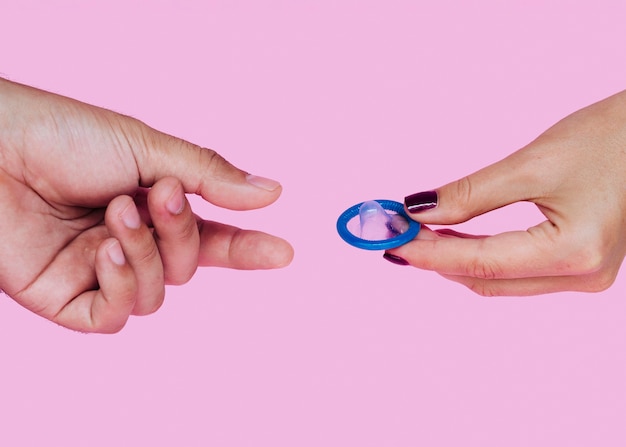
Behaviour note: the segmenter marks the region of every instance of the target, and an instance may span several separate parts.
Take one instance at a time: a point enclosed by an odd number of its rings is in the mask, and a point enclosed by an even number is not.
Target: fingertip
[[[419,192],[405,197],[404,202],[407,213],[411,216],[423,213],[437,207],[439,202],[439,193],[435,190],[430,190],[428,191]]]
[[[125,259],[120,243],[114,237],[103,240],[96,252],[96,260],[95,269],[99,290],[88,290],[73,299],[57,316],[57,322],[71,329],[86,332],[91,332],[111,334],[119,332],[126,324],[136,300],[137,286],[133,272]]]
[[[234,249],[233,251],[237,253],[236,258],[232,259],[233,266],[240,265],[236,268],[251,269],[277,269],[287,267],[292,261],[294,257],[294,250],[290,243],[279,237],[265,233],[253,231],[239,234],[241,235],[246,234],[241,241],[233,242]],[[245,260],[245,254],[241,252],[246,243],[242,241],[250,237],[254,240],[254,257],[249,257]]]
[[[287,241],[279,237],[271,236],[276,239],[274,241],[274,254],[272,258],[274,268],[282,268],[286,267],[291,264],[295,255],[295,251],[292,245]]]
[[[412,194],[405,197],[404,202],[405,210],[408,216],[421,223],[436,224],[448,224],[459,223],[472,217],[465,210],[465,204],[461,203],[456,185],[461,184],[459,181],[436,189],[424,191]],[[450,193],[453,186],[455,189],[455,194]]]
[[[108,205],[105,212],[105,223],[109,229],[118,229],[122,226],[126,228],[130,228],[140,226],[142,221],[137,206],[136,206],[132,197],[127,195],[120,195],[113,198]]]
[[[186,199],[184,189],[181,181],[177,178],[168,176],[163,178],[154,184],[147,193],[147,202],[150,214],[158,213],[164,216],[178,216],[184,211],[186,204]]]
[[[411,264],[405,259],[397,255],[387,252],[383,253],[383,258],[393,264],[397,265],[406,266]]]

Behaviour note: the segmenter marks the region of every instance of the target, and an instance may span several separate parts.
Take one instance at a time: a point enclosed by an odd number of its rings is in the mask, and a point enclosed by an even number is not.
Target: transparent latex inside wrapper
[[[348,221],[347,225],[347,229],[355,236],[365,240],[376,241],[391,239],[407,231],[409,227],[409,223],[406,218],[393,211],[385,209],[376,201],[367,201],[360,206],[358,215]]]

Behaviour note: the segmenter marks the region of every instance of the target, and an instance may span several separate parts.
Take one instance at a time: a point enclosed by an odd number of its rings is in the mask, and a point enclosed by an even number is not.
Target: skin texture
[[[438,205],[434,208],[413,214],[412,218],[422,223],[444,225],[460,223],[479,215],[514,202],[527,201],[534,203],[547,219],[526,231],[507,232],[488,237],[462,234],[447,228],[433,231],[426,227],[413,242],[388,252],[419,268],[434,271],[485,296],[508,295],[531,295],[562,291],[595,292],[605,290],[614,282],[626,252],[626,92],[622,92],[568,116],[525,147],[500,161],[464,178],[437,189]]]
[[[240,269],[267,269],[288,266],[293,256],[293,249],[285,240],[267,234],[200,219],[192,211],[184,193],[193,193],[218,206],[238,210],[254,209],[269,205],[279,197],[282,188],[278,182],[251,175],[231,165],[216,153],[154,130],[137,120],[67,98],[0,79],[0,236],[0,288],[24,307],[59,324],[78,331],[111,333],[119,331],[131,315],[145,315],[156,311],[163,304],[165,284],[183,284],[191,278],[198,266],[216,266]]]

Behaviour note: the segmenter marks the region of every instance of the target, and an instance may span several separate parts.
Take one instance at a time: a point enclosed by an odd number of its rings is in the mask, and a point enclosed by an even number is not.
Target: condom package
[[[342,239],[349,244],[362,249],[373,250],[384,250],[398,247],[414,239],[420,229],[420,224],[410,219],[404,210],[404,206],[398,202],[387,200],[373,200],[360,203],[351,207],[341,214],[337,222],[337,230]]]

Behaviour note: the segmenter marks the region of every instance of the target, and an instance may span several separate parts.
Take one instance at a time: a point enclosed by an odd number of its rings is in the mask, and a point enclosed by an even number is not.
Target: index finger
[[[423,229],[414,241],[387,252],[402,258],[415,267],[435,271],[441,274],[487,279],[506,279],[585,274],[597,269],[584,253],[577,249],[577,244],[561,244],[562,237],[559,230],[550,222],[546,221],[526,231],[507,232],[491,236],[477,238],[451,234],[442,235],[427,228]]]

